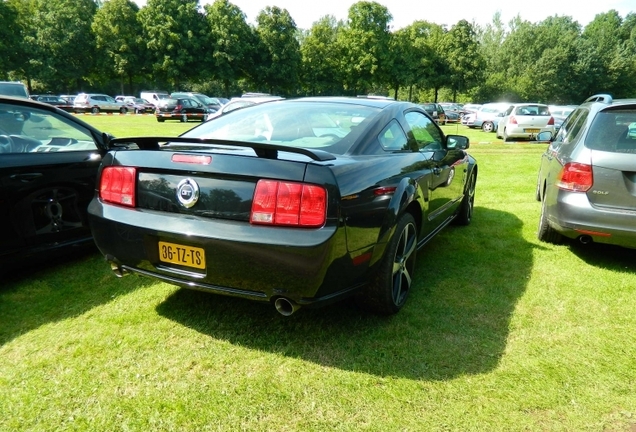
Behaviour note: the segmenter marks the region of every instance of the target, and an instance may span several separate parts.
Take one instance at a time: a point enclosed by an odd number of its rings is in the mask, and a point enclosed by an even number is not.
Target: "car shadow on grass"
[[[633,274],[636,270],[636,249],[631,249],[618,246],[598,243],[582,244],[573,240],[567,240],[570,250],[583,261],[590,265],[600,268]]]
[[[33,261],[17,266],[1,275],[2,281],[0,288],[0,346],[19,336],[46,324],[82,314],[98,305],[104,304],[119,296],[130,292],[144,285],[151,285],[153,281],[143,278],[129,278],[119,279],[115,277],[97,249],[93,246],[62,254],[57,252],[45,260]]]
[[[325,366],[380,376],[391,376],[425,380],[444,380],[467,374],[479,374],[495,369],[506,348],[510,322],[516,303],[525,291],[533,261],[532,252],[534,246],[521,236],[522,221],[513,214],[484,208],[476,208],[473,224],[468,227],[449,227],[419,251],[414,285],[407,304],[397,315],[386,317],[372,315],[358,309],[348,300],[318,309],[301,309],[289,318],[279,315],[272,305],[253,302],[184,289],[177,290],[156,308],[160,315],[214,338],[257,350],[298,358]]]

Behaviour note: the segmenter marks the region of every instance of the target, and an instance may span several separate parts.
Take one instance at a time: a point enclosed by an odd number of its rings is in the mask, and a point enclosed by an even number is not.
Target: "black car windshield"
[[[296,101],[274,101],[243,108],[211,120],[182,135],[184,137],[192,137],[263,143],[269,143],[294,147],[319,149],[342,155],[346,152],[359,132],[381,110],[373,107],[347,103]]]

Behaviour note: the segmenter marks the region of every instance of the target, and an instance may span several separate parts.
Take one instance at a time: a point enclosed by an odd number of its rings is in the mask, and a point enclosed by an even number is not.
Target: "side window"
[[[383,149],[390,151],[396,151],[407,150],[409,149],[407,137],[402,128],[397,121],[393,120],[387,126],[380,134],[378,138]]]
[[[442,135],[434,123],[430,118],[418,112],[411,111],[405,114],[405,119],[409,126],[420,151],[440,150],[444,148]]]
[[[14,106],[0,103],[0,153],[34,153],[96,150],[96,146],[90,131],[60,116],[34,108]]]
[[[559,146],[568,144],[575,140],[578,136],[586,122],[589,112],[588,110],[582,108],[578,109],[568,117],[561,127],[555,139],[555,143]]]

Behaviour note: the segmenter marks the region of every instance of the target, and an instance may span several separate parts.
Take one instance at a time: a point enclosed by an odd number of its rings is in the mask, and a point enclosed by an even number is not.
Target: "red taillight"
[[[586,192],[593,186],[593,179],[592,166],[590,165],[579,163],[567,163],[562,169],[557,180],[556,185],[559,188],[567,191],[580,192]]]
[[[105,167],[102,171],[99,190],[99,196],[102,201],[131,207],[135,207],[136,168],[116,166]]]
[[[552,118],[551,116],[547,124],[548,125],[554,125],[555,123],[553,116]]]
[[[513,116],[511,116],[509,120],[509,123],[512,124],[518,124],[516,118]]]
[[[284,182],[269,180],[259,180],[255,189],[250,217],[250,222],[254,224],[261,224],[285,226],[319,227],[325,224],[327,195],[326,190],[321,186],[290,182]]]

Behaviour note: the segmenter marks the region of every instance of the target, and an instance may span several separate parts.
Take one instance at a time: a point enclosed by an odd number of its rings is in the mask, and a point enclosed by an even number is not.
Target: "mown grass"
[[[287,318],[278,315],[272,306],[190,291],[138,277],[114,278],[97,252],[6,279],[0,289],[0,430],[125,430],[198,431],[202,430],[377,431],[628,431],[636,429],[636,274],[636,252],[622,248],[542,244],[535,239],[540,204],[533,200],[537,164],[544,145],[533,143],[503,144],[458,127],[471,136],[471,153],[480,161],[474,223],[468,227],[449,227],[419,253],[413,293],[404,309],[396,316],[385,318],[368,315],[345,302],[317,310],[304,309]],[[102,129],[121,136],[148,118],[148,134],[157,135],[158,126],[153,117],[95,116]]]

